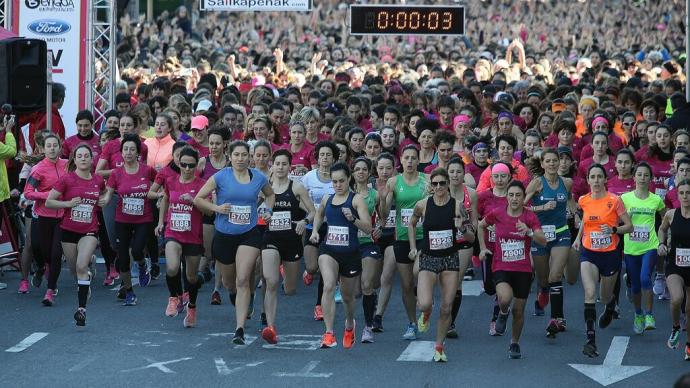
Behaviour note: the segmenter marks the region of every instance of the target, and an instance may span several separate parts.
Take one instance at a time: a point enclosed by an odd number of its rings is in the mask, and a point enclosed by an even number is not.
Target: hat
[[[496,87],[493,85],[486,85],[482,90],[482,94],[486,96],[491,96],[493,97],[496,93]]]
[[[191,121],[191,128],[192,130],[199,129],[199,130],[204,129],[208,127],[208,118],[203,115],[199,115],[194,117],[193,117]]]
[[[554,113],[559,113],[565,110],[566,110],[566,106],[565,102],[553,102],[551,106],[551,111]]]
[[[514,104],[514,100],[511,94],[510,94],[506,92],[498,92],[495,96],[494,100],[498,102],[502,101],[510,105]]]
[[[573,158],[573,156],[571,148],[566,146],[559,146],[557,150],[559,156],[563,154],[564,154],[568,155],[572,160]]]
[[[203,112],[207,111],[212,107],[212,103],[208,100],[205,99],[200,101],[199,102],[195,110],[195,113]]]

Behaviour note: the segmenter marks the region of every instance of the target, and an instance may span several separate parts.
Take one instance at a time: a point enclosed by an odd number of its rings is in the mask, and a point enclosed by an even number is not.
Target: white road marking
[[[315,350],[320,348],[321,341],[321,337],[316,335],[296,335],[286,334],[279,337],[278,344],[264,344],[262,347],[266,349],[275,349],[298,350]]]
[[[622,362],[629,343],[629,337],[625,336],[615,336],[603,362],[601,365],[581,364],[569,364],[570,366],[603,386],[607,386],[644,372],[653,368],[650,366],[623,366]]]
[[[483,282],[479,280],[474,280],[470,281],[462,281],[462,296],[480,296],[483,292]]]
[[[17,353],[23,351],[42,339],[48,335],[49,333],[40,332],[36,332],[31,334],[16,345],[5,350],[7,352]]]
[[[259,337],[246,334],[245,335],[245,344],[243,345],[234,345],[234,348],[242,349],[247,347],[253,343],[253,342]],[[208,334],[209,336],[216,337],[230,337],[234,336],[234,332],[231,332],[227,333],[212,333]]]
[[[67,370],[70,372],[77,372],[83,369],[88,365],[98,359],[97,355],[96,357],[90,357],[80,362]]]
[[[161,362],[157,362],[147,357],[144,359],[151,364],[141,367],[124,370],[121,370],[121,372],[130,372],[140,370],[144,370],[150,368],[155,368],[164,373],[170,374],[177,373],[165,365],[193,359],[192,357],[186,357],[178,359],[167,361]]]
[[[262,364],[265,362],[255,362],[246,364],[239,362],[231,362],[231,365],[235,364],[239,366],[230,369],[222,358],[218,357],[214,359],[215,365],[219,375],[226,376],[239,371],[245,369],[249,367],[254,367]]]
[[[273,376],[280,377],[290,377],[313,378],[327,378],[331,377],[334,373],[312,373],[311,371],[316,368],[320,361],[310,361],[301,371],[296,373],[282,372],[277,372],[272,374]]]
[[[435,341],[411,341],[407,347],[401,354],[396,361],[405,361],[428,362],[432,361],[435,349]]]

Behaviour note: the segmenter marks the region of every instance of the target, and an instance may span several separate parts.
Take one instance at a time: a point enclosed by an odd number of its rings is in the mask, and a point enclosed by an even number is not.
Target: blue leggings
[[[642,289],[649,290],[652,288],[652,273],[655,267],[657,258],[657,250],[653,249],[641,255],[625,255],[626,271],[631,282],[632,294],[640,294]]]

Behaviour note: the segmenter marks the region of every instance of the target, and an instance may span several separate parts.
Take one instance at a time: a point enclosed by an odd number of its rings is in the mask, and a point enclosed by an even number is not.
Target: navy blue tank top
[[[358,228],[351,222],[347,220],[342,211],[343,208],[349,208],[356,218],[357,213],[353,206],[353,200],[355,193],[350,192],[345,202],[339,205],[333,205],[333,194],[327,200],[325,211],[325,215],[328,226],[327,233],[322,244],[323,248],[336,253],[352,253],[357,252],[359,247],[357,235]]]

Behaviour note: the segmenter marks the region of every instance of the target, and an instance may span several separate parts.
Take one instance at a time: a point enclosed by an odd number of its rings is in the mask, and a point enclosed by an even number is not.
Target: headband
[[[453,127],[455,127],[460,123],[470,123],[471,121],[470,117],[466,115],[458,115],[454,117],[453,122]]]
[[[594,118],[591,125],[592,129],[594,129],[599,122],[604,122],[607,126],[607,127],[609,126],[609,122],[608,121],[605,117],[601,116],[597,116],[599,117]]]
[[[472,148],[472,153],[475,153],[477,150],[482,149],[487,149],[489,148],[487,144],[482,142],[477,142]]]
[[[510,170],[508,166],[506,164],[502,163],[498,163],[493,166],[491,171],[493,176],[493,174],[497,174],[504,173],[510,175]]]
[[[502,118],[509,118],[512,122],[513,117],[513,114],[509,112],[503,111],[498,114],[497,120],[499,120]]]

